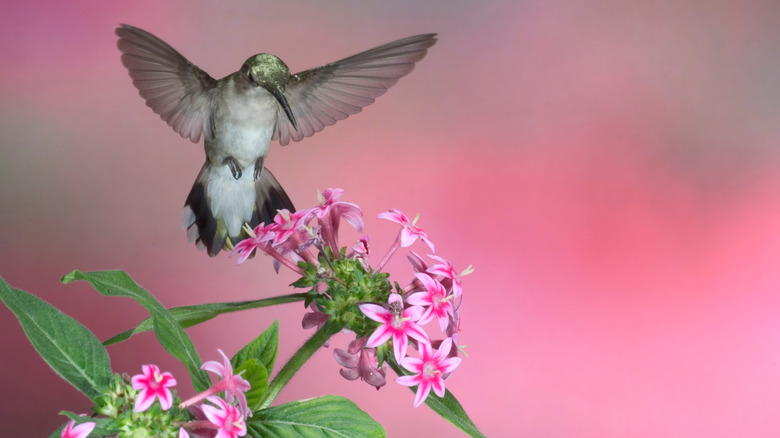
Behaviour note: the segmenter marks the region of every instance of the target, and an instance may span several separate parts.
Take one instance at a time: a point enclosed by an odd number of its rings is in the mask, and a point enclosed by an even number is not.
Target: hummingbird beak
[[[290,107],[288,103],[286,98],[281,90],[277,89],[272,91],[272,93],[282,107],[291,123],[296,131],[298,131],[297,123]]]

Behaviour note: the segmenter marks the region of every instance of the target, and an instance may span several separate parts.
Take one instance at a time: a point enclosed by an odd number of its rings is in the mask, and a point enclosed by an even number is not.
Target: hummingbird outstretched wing
[[[216,88],[217,81],[192,63],[166,43],[148,32],[126,24],[122,24],[114,31],[119,38],[117,45],[122,54],[121,59],[123,64],[128,70],[134,85],[145,100],[147,105],[183,137],[197,143],[204,131],[209,129],[210,100],[210,91]]]
[[[401,78],[412,71],[416,62],[422,59],[427,53],[427,49],[436,43],[436,34],[424,34],[406,38],[382,45],[338,61],[292,75],[284,93],[298,126],[298,131],[294,128],[281,106],[277,112],[276,126],[273,136],[282,145],[308,137],[328,126],[359,112],[384,93]]]

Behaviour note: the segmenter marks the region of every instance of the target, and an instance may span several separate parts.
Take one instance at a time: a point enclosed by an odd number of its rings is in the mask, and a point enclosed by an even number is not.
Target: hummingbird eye
[[[257,80],[254,75],[253,75],[251,70],[247,72],[247,78],[252,85],[257,86],[258,84]]]

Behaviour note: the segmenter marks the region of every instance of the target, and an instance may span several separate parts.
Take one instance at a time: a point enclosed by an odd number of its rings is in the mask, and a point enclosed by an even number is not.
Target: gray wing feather
[[[277,111],[277,120],[273,138],[284,146],[291,141],[299,141],[320,131],[325,127],[360,111],[384,93],[401,78],[412,71],[416,62],[422,59],[427,53],[427,49],[436,43],[436,34],[426,34],[410,37],[389,43],[323,66],[301,72],[292,76],[284,92],[300,130],[295,130],[280,106]]]
[[[181,136],[197,143],[204,130],[209,130],[210,99],[209,92],[216,87],[217,81],[189,61],[164,41],[145,31],[123,23],[115,32],[119,39],[117,45],[122,54],[121,59],[123,64],[128,70],[134,85],[145,100],[147,105]]]

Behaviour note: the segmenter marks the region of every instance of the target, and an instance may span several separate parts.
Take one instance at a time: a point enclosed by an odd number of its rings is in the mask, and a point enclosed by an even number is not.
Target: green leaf
[[[201,361],[190,339],[168,310],[161,304],[147,291],[142,288],[136,283],[123,271],[105,271],[83,272],[75,270],[63,277],[62,281],[67,284],[75,280],[87,280],[100,293],[107,296],[119,296],[132,298],[149,310],[153,323],[154,330],[160,344],[171,354],[182,362],[190,374],[194,388],[200,393],[210,386],[210,381],[205,372],[200,370]]]
[[[268,306],[301,301],[305,298],[306,294],[298,293],[263,299],[250,301],[215,303],[177,307],[168,309],[173,317],[183,328],[187,328],[209,320],[221,314]],[[125,341],[133,335],[153,329],[152,318],[146,318],[136,328],[122,332],[102,343],[106,346]]]
[[[37,351],[55,372],[92,400],[101,394],[100,390],[108,385],[113,377],[107,352],[93,333],[81,324],[44,301],[29,293],[13,288],[0,277],[0,298],[16,316],[29,340]]]
[[[279,323],[276,319],[265,331],[235,354],[231,361],[234,367],[237,367],[248,360],[257,358],[267,371],[269,375],[273,369],[278,350]]]
[[[306,437],[342,437],[346,438],[359,437],[385,437],[385,432],[382,426],[348,399],[338,396],[329,395],[322,397],[289,403],[257,411],[247,423],[248,435],[257,438],[261,437],[265,438],[299,436]]]
[[[265,331],[235,354],[231,361],[236,374],[245,369],[242,377],[248,380],[252,389],[246,393],[249,408],[253,411],[260,408],[262,396],[268,387],[268,379],[273,368],[278,350],[278,339],[279,323],[277,319]]]
[[[456,398],[452,394],[449,390],[445,390],[445,396],[440,398],[431,392],[425,401],[425,404],[442,417],[472,437],[485,437],[471,420]],[[401,376],[410,374],[407,370],[399,366],[392,355],[388,355],[387,362],[397,375]],[[417,386],[410,388],[412,392],[416,392]]]
[[[234,373],[239,374],[250,383],[251,389],[245,393],[247,400],[248,408],[252,411],[259,409],[262,396],[268,387],[268,383],[269,373],[263,365],[258,359],[250,359],[245,361],[237,368],[235,368]]]

